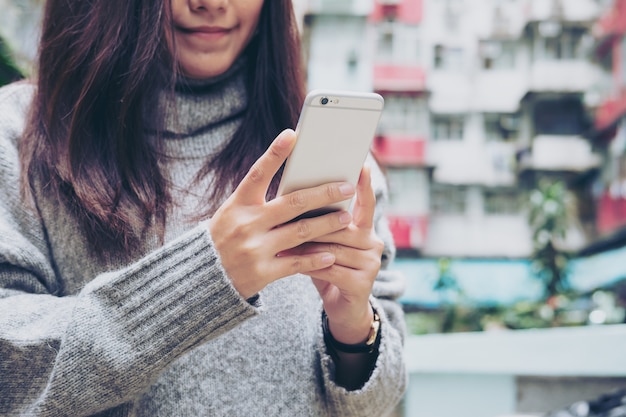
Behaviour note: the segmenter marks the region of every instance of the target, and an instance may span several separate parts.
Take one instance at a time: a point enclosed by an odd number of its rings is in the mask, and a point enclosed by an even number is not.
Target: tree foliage
[[[546,299],[568,290],[567,272],[568,260],[568,254],[560,248],[566,237],[567,231],[572,220],[571,208],[573,204],[573,198],[562,181],[541,180],[536,189],[530,193],[529,224],[532,230],[533,248],[532,259],[534,272],[544,285]]]
[[[19,79],[23,77],[22,73],[14,62],[11,54],[9,49],[4,41],[0,37],[0,85],[3,85]]]

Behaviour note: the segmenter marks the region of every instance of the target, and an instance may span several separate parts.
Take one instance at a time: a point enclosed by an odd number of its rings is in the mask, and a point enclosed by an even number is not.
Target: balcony
[[[530,70],[530,80],[529,91],[534,92],[583,93],[591,89],[597,82],[599,78],[599,73],[592,64],[583,60],[574,59],[570,60],[539,60],[532,63]]]
[[[584,172],[597,167],[600,165],[600,157],[592,152],[590,143],[581,136],[539,135],[533,139],[532,148],[521,157],[519,163],[520,170],[558,171],[569,172]]]
[[[382,92],[423,92],[426,88],[426,75],[424,70],[421,66],[415,65],[387,64],[375,64],[373,71],[373,86],[375,91]]]
[[[525,72],[517,69],[508,71],[486,71],[476,74],[474,92],[469,99],[472,111],[494,113],[516,113],[519,109],[520,103],[528,89]]]
[[[515,143],[493,142],[483,144],[467,141],[442,140],[430,142],[428,150],[428,163],[436,167],[433,175],[436,182],[448,184],[468,185],[477,184],[498,187],[512,186],[516,183],[515,148]]]
[[[419,24],[422,19],[422,0],[375,0],[372,12],[370,13],[370,22],[378,22],[385,19],[388,16],[393,16],[397,21],[408,24]]]
[[[426,166],[426,141],[422,138],[417,138],[399,135],[388,135],[378,137],[374,140],[372,151],[383,166]]]
[[[428,217],[418,215],[410,216],[388,215],[389,226],[393,236],[397,249],[410,249],[417,250],[422,248],[426,239],[428,224]]]
[[[526,258],[532,253],[532,239],[527,220],[523,212],[516,214],[490,214],[483,212],[471,212],[482,210],[482,206],[475,207],[467,207],[463,213],[444,213],[440,214],[431,212],[429,221],[428,238],[422,253],[426,257],[436,258],[440,257],[481,258]],[[515,235],[515,239],[510,238]]]

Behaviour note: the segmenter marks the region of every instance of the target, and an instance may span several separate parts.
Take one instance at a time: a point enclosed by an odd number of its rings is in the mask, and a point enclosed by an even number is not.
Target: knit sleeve
[[[19,167],[16,145],[21,130],[27,101],[24,97],[24,87],[13,86],[0,89],[0,415],[17,416],[86,416],[124,404],[146,390],[167,365],[196,346],[233,328],[246,319],[257,314],[257,307],[244,300],[231,284],[221,266],[207,227],[201,225],[127,267],[85,279],[89,283],[76,295],[63,296],[63,283],[49,254],[45,232],[36,215],[22,205],[19,193]]]
[[[407,385],[408,378],[404,360],[403,346],[405,335],[404,313],[397,300],[405,289],[404,276],[390,267],[395,256],[395,248],[390,230],[384,215],[384,205],[387,200],[386,179],[371,156],[368,162],[372,169],[372,182],[377,198],[377,207],[375,216],[376,232],[385,244],[382,259],[382,265],[373,287],[371,300],[374,307],[379,313],[381,318],[381,338],[378,358],[373,372],[369,379],[360,390],[349,391],[334,382],[334,361],[326,352],[321,329],[318,336],[321,352],[323,375],[327,400],[328,415],[341,416],[379,417],[389,415],[403,395]]]

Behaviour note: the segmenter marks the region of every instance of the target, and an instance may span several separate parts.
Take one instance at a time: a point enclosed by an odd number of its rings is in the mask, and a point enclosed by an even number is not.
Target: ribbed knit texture
[[[192,182],[203,163],[230,139],[247,107],[241,63],[219,78],[177,88],[176,103],[160,102],[179,116],[167,120],[163,148],[168,156],[163,168],[172,182],[175,203],[166,226],[166,243],[161,247],[149,240],[142,252],[104,260],[94,256],[70,212],[60,203],[36,190],[36,211],[22,205],[18,190],[19,168],[17,149],[33,87],[25,83],[0,88],[0,415],[5,416],[264,416],[385,416],[402,395],[406,382],[402,350],[403,330],[402,312],[395,300],[404,288],[401,275],[384,269],[375,285],[373,302],[382,314],[381,352],[372,377],[361,390],[349,392],[333,383],[334,364],[325,351],[320,325],[320,299],[308,276],[294,276],[269,285],[251,305],[238,294],[225,273],[207,227],[191,220],[211,179],[199,184]],[[379,210],[377,217],[378,231],[387,243],[385,266],[394,258],[391,237]],[[377,170],[375,185],[383,202],[384,180]]]

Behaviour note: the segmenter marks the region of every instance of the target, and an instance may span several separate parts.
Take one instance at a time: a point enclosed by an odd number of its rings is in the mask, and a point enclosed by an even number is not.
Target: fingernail
[[[350,196],[354,194],[354,187],[349,183],[344,183],[339,186],[339,188],[340,192],[344,195],[346,196]]]
[[[285,148],[288,143],[288,142],[285,137],[281,137],[283,136],[279,137],[278,138],[276,142],[278,147]]]
[[[351,217],[350,213],[346,212],[344,212],[339,216],[339,220],[341,224],[346,224],[350,223],[351,219]]]
[[[283,148],[288,146],[290,143],[290,139],[286,132],[287,131],[283,131],[278,137],[276,142],[278,146]]]
[[[327,254],[322,256],[322,262],[325,264],[330,264],[334,263],[335,259],[335,257],[331,254]]]

